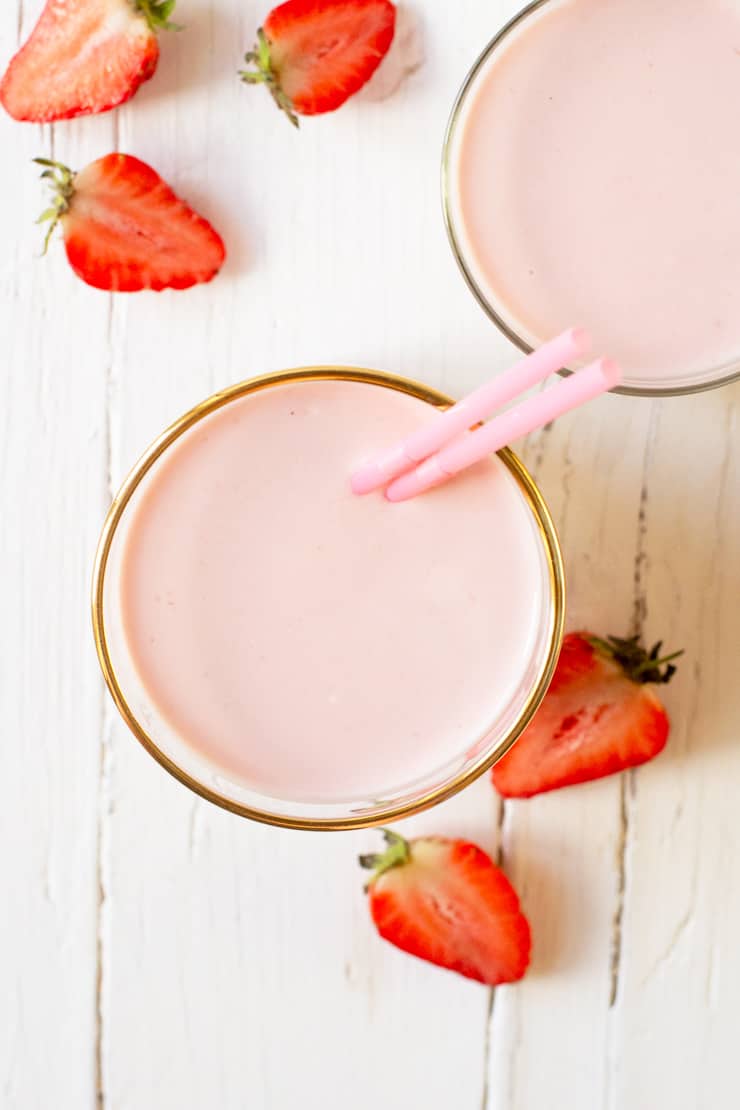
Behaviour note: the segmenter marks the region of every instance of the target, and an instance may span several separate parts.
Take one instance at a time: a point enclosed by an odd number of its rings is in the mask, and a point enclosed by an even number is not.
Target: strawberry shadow
[[[371,79],[356,96],[356,103],[377,103],[389,99],[399,91],[406,81],[421,69],[425,62],[425,53],[424,30],[421,12],[417,7],[405,3],[397,5],[396,29],[393,42],[388,53]]]

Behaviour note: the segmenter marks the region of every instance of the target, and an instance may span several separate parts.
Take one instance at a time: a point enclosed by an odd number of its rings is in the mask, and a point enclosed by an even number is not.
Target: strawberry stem
[[[368,883],[366,889],[370,886],[386,871],[394,867],[401,866],[409,862],[411,855],[410,843],[392,830],[384,829],[382,831],[387,847],[385,852],[360,855],[359,860],[360,866],[374,872]]]
[[[272,62],[270,41],[261,27],[257,32],[257,41],[253,49],[245,55],[245,64],[256,66],[256,69],[238,71],[240,78],[247,84],[264,84],[268,89],[277,105],[286,115],[295,128],[299,128],[299,121],[292,102],[280,85],[279,75],[275,69]]]
[[[649,652],[641,644],[639,635],[637,635],[626,639],[610,636],[605,639],[595,636],[586,637],[590,644],[601,653],[620,665],[628,678],[639,684],[666,684],[671,680],[677,669],[672,662],[685,654],[682,649],[661,657],[662,641],[658,641]]]
[[[638,676],[652,669],[663,667],[675,660],[683,655],[685,650],[681,649],[670,654],[654,660],[650,658],[645,661],[633,670],[633,676]]]
[[[55,162],[45,158],[37,157],[33,161],[44,168],[40,178],[49,181],[52,192],[52,203],[37,220],[38,225],[49,221],[49,226],[44,240],[43,255],[47,253],[50,241],[53,233],[62,216],[69,210],[74,193],[74,187],[75,173],[62,163]]]
[[[150,28],[154,31],[163,30],[176,31],[183,30],[182,26],[170,20],[171,15],[175,8],[177,0],[131,0],[135,10],[146,18]]]

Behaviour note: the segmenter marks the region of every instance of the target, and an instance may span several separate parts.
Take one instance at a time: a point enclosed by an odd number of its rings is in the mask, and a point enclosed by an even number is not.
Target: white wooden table
[[[112,492],[140,451],[167,422],[217,387],[268,369],[328,360],[408,373],[458,395],[508,363],[514,354],[469,296],[447,247],[440,212],[438,168],[444,124],[456,89],[478,50],[517,5],[516,0],[417,0],[405,13],[419,28],[425,61],[382,103],[382,82],[334,116],[307,122],[296,135],[261,92],[242,88],[233,75],[267,4],[256,0],[181,0],[177,14],[188,30],[165,40],[159,74],[126,108],[105,116],[44,129],[0,119],[0,332],[5,386],[0,414],[0,881],[0,1104],[4,1110],[406,1110],[597,1110],[735,1110],[740,964],[740,688],[740,388],[661,402],[610,397],[527,442],[523,452],[548,498],[560,527],[569,573],[571,624],[622,634],[635,623],[688,652],[679,677],[665,695],[675,723],[667,753],[637,773],[520,804],[500,804],[486,780],[405,829],[470,836],[503,859],[534,927],[534,967],[522,985],[492,992],[410,959],[378,941],[368,922],[355,855],[377,843],[377,834],[300,835],[249,824],[199,801],[162,772],[126,733],[101,685],[89,628],[88,591],[95,540]],[[220,228],[231,250],[227,268],[213,284],[187,293],[110,298],[74,280],[58,243],[43,263],[33,220],[43,204],[30,157],[45,153],[78,168],[115,148],[147,159]],[[0,50],[3,64],[33,25],[42,0],[2,0]]]

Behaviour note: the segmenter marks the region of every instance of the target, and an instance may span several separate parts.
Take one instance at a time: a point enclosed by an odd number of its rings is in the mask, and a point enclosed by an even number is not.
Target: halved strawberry
[[[49,0],[30,38],[12,60],[0,84],[0,101],[13,118],[23,121],[47,122],[107,111],[126,101],[154,74],[160,56],[156,30],[174,27],[170,19],[176,0]]]
[[[226,259],[224,243],[210,224],[185,204],[150,166],[129,155],[113,153],[97,160],[76,174],[63,165],[40,158],[35,161],[47,168],[41,176],[50,181],[55,199],[39,221],[52,221],[45,241],[47,245],[57,222],[62,224],[67,257],[75,273],[91,286],[108,291],[132,292],[141,290],[184,289],[198,283],[211,281]]]
[[[246,83],[266,85],[278,105],[294,125],[298,127],[298,115],[316,115],[336,110],[367,82],[387,53],[394,37],[396,10],[391,0],[288,0],[271,11],[257,35],[257,44],[245,57],[246,64],[254,64],[257,69],[240,72]]]
[[[399,948],[424,960],[492,986],[521,979],[528,967],[531,945],[530,926],[521,912],[518,897],[505,875],[478,846],[467,841],[430,837],[408,841],[388,830],[383,830],[387,848],[383,854],[360,856],[361,866],[375,871],[368,885],[371,915],[381,936]]]
[[[680,651],[660,659],[660,642],[648,653],[636,637],[625,639],[610,637],[605,640],[580,631],[566,635],[552,683],[534,719],[510,751],[493,767],[493,785],[506,797],[525,797],[617,773],[652,759],[665,747],[669,731],[668,715],[650,685],[669,682],[676,670],[671,661],[681,655]]]

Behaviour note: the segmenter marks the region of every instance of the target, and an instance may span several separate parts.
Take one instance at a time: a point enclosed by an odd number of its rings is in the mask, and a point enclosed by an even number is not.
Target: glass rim
[[[111,548],[128,505],[147,474],[167,450],[202,419],[235,400],[274,385],[292,381],[343,380],[387,387],[417,398],[441,409],[454,403],[447,395],[421,383],[393,374],[360,368],[326,365],[283,370],[248,379],[206,398],[172,423],[139,458],[122,483],[107,512],[96,551],[92,581],[92,628],[98,659],[107,687],[122,719],[147,752],[179,782],[204,799],[236,815],[273,826],[311,831],[344,831],[380,825],[421,812],[453,796],[483,774],[508,751],[531,720],[549,686],[558,658],[564,630],[565,604],[565,576],[559,540],[550,512],[535,482],[526,467],[510,449],[505,448],[497,454],[519,486],[532,513],[545,554],[550,591],[551,627],[546,654],[520,713],[500,741],[447,782],[427,790],[412,801],[405,800],[370,813],[351,813],[341,817],[306,817],[278,813],[237,802],[200,781],[163,750],[144,727],[129,704],[112,661],[106,624],[105,586]]]
[[[504,318],[482,290],[465,258],[465,254],[455,227],[451,198],[451,149],[466,100],[480,72],[495,52],[517,28],[544,7],[563,0],[531,0],[502,27],[483,49],[468,72],[455,98],[444,134],[442,154],[441,177],[442,204],[445,229],[453,254],[464,279],[480,306],[506,338],[525,354],[531,353],[534,348],[517,332],[515,325]],[[686,396],[719,388],[740,380],[740,357],[727,368],[717,367],[718,377],[689,384],[660,387],[654,386],[621,385],[610,392],[621,395],[651,397]],[[573,372],[566,368],[559,372],[565,377]]]

